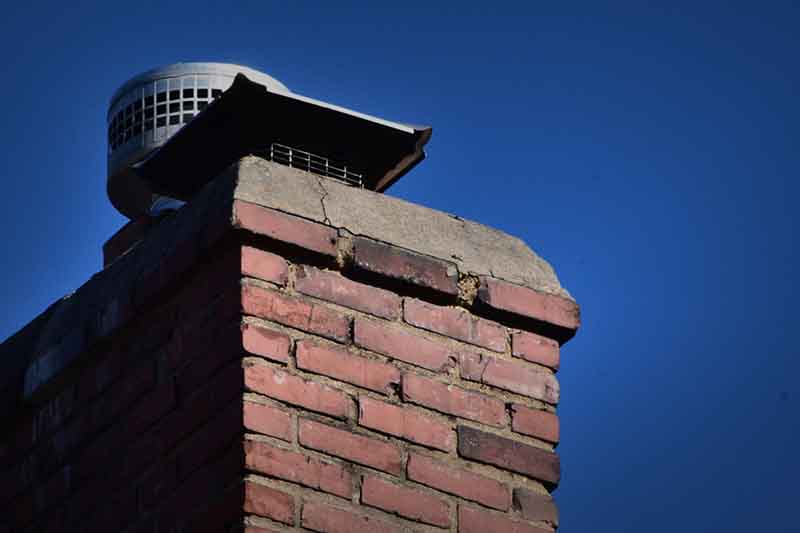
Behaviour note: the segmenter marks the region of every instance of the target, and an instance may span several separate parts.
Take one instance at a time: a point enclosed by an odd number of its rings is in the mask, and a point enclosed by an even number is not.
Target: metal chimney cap
[[[134,76],[113,93],[106,117],[108,138],[107,168],[109,180],[116,180],[116,175],[125,172],[131,165],[145,158],[160,147],[187,123],[215,100],[230,87],[238,74],[244,73],[277,94],[292,95],[284,84],[268,75],[248,67],[234,64],[206,62],[185,62],[155,68]],[[150,203],[148,199],[138,199]]]
[[[181,62],[151,69],[134,76],[117,89],[112,96],[109,103],[109,110],[118,99],[132,89],[146,82],[165,78],[178,77],[188,75],[208,75],[229,77],[232,81],[238,73],[243,73],[250,79],[266,86],[270,91],[290,93],[291,91],[283,83],[269,75],[246,66],[229,63],[203,62]]]
[[[132,219],[160,208],[159,196],[188,202],[207,182],[242,157],[253,154],[362,187],[382,192],[425,157],[424,147],[431,135],[431,128],[393,122],[293,93],[272,77],[244,66],[215,63],[180,63],[144,72],[126,82],[115,94],[110,104],[108,118],[108,195],[115,208]]]

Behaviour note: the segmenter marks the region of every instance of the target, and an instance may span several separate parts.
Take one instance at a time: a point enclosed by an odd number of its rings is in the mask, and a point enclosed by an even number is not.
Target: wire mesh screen
[[[335,179],[349,185],[361,188],[363,187],[363,175],[352,171],[345,165],[332,162],[327,158],[274,142],[263,155],[268,159],[280,164],[314,173],[322,176]]]

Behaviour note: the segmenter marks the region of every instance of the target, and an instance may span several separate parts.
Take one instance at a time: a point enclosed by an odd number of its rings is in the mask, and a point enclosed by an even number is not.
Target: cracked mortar
[[[249,155],[230,168],[220,179],[233,178],[235,182],[235,198],[326,224],[354,235],[369,237],[393,245],[447,261],[455,262],[460,272],[476,276],[487,275],[572,300],[568,292],[561,286],[553,268],[520,240],[498,230],[452,215],[407,202],[384,194],[357,188],[299,170],[283,166]]]

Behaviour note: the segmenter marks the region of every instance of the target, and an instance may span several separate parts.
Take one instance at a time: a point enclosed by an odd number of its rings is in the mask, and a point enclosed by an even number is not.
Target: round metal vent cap
[[[124,185],[126,173],[131,165],[146,158],[152,151],[160,147],[182,127],[231,86],[237,73],[242,73],[251,80],[266,86],[269,91],[287,94],[292,94],[283,83],[266,74],[245,66],[223,63],[188,62],[174,64],[149,70],[132,78],[116,90],[110,101],[107,116],[107,135],[108,149],[107,158],[109,193],[112,203],[126,215],[134,216],[125,210],[123,204],[149,202],[146,191],[135,190]],[[144,197],[131,202],[122,202],[116,197],[121,194]]]

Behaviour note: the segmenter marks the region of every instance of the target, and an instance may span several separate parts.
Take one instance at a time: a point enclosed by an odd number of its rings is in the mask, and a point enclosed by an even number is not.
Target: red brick
[[[400,533],[404,531],[400,526],[374,518],[361,512],[357,511],[355,507],[349,506],[345,509],[331,506],[317,502],[306,502],[303,507],[302,516],[302,524],[303,528],[326,533],[348,533],[361,532]]]
[[[281,439],[287,441],[291,441],[291,418],[290,414],[276,407],[248,402],[244,402],[243,407],[243,419],[245,428],[249,430]]]
[[[102,396],[102,402],[94,402],[91,407],[91,416],[93,427],[99,428],[116,419],[120,412],[131,404],[149,389],[153,387],[156,380],[155,369],[152,361],[148,361],[142,365],[128,373]]]
[[[294,500],[290,495],[269,487],[250,482],[245,482],[245,497],[244,508],[246,512],[255,514],[288,524],[292,524],[294,517]]]
[[[388,319],[395,319],[400,316],[401,298],[392,292],[360,283],[350,280],[335,272],[325,271],[306,266],[298,269],[295,287],[298,292],[336,303],[343,306]]]
[[[418,300],[406,298],[404,308],[404,317],[406,322],[421,328],[499,352],[505,351],[507,344],[507,334],[505,328],[498,324],[472,315],[463,309],[452,307],[442,307]]]
[[[400,281],[428,288],[451,295],[458,295],[458,270],[454,264],[397,247],[357,236],[353,241],[354,265],[359,269],[378,274]]]
[[[138,493],[138,500],[142,510],[147,510],[161,503],[165,495],[169,494],[178,485],[178,476],[177,465],[174,461],[169,463],[159,463],[143,478],[139,484]]]
[[[36,511],[41,512],[59,502],[64,501],[74,487],[72,482],[71,467],[69,464],[60,469],[46,480],[37,484],[35,488],[35,495]]]
[[[105,495],[97,497],[103,499],[103,505],[94,507],[94,514],[87,519],[82,516],[81,523],[82,531],[122,531],[126,529],[126,525],[130,523],[137,515],[135,490],[131,487],[127,487],[121,492],[113,496]]]
[[[307,456],[301,453],[284,449],[261,442],[246,441],[244,445],[247,468],[267,475],[316,489],[349,499],[352,494],[353,487],[351,473],[337,464],[320,460],[316,458]]]
[[[229,532],[234,523],[236,532],[241,532],[242,512],[243,501],[241,488],[235,486],[224,493],[221,497],[217,497],[214,501],[191,511],[191,518],[185,522],[182,531],[197,533],[212,533]]]
[[[492,398],[477,392],[469,391],[424,377],[408,373],[403,376],[403,396],[405,400],[451,415],[472,420],[490,425],[502,427],[507,425],[508,419],[504,403],[498,399]]]
[[[208,462],[220,452],[226,449],[234,441],[241,441],[242,425],[243,427],[241,401],[238,399],[227,406],[222,406],[220,412],[188,438],[182,442],[178,449],[176,456],[178,461],[179,477],[184,477]]]
[[[95,365],[85,368],[81,376],[78,386],[79,401],[84,402],[94,399],[96,395],[103,391],[107,386],[121,375],[125,367],[125,359],[119,348],[114,347],[109,350],[99,362]]]
[[[490,532],[505,533],[552,533],[551,530],[541,528],[527,523],[515,521],[501,514],[485,511],[461,505],[459,507],[459,533],[486,533]]]
[[[356,317],[354,325],[354,342],[363,348],[380,353],[393,358],[434,371],[444,372],[453,365],[457,358],[457,355],[441,343],[433,341],[423,337],[402,331],[385,323]]]
[[[406,470],[409,479],[445,492],[501,510],[508,510],[511,504],[511,493],[508,486],[493,479],[474,473],[462,468],[458,468],[416,453],[411,453]]]
[[[300,218],[236,199],[234,205],[234,225],[265,236],[310,250],[328,256],[336,256],[337,232],[329,227]]]
[[[299,423],[299,440],[301,445],[351,461],[378,469],[392,474],[399,475],[402,469],[401,464],[401,453],[399,448],[391,443],[357,434],[341,429],[309,420],[302,419]]]
[[[242,354],[242,332],[241,312],[237,309],[230,321],[223,317],[211,316],[207,319],[194,320],[186,318],[178,320],[171,338],[164,348],[169,370],[179,370],[185,365],[205,359],[211,360],[209,364],[219,364],[220,362],[240,358]],[[236,301],[236,308],[241,297],[240,293],[241,289],[237,287],[235,292],[229,291],[225,297]],[[199,376],[201,380],[206,376]],[[177,322],[173,317],[173,323]]]
[[[176,354],[168,360],[171,368],[178,367],[175,373],[179,391],[182,396],[193,394],[199,389],[207,385],[208,381],[217,381],[216,376],[222,373],[221,366],[227,364],[230,379],[227,386],[240,392],[242,388],[241,358],[243,354],[242,347],[242,334],[241,323],[227,324],[218,330],[210,332],[210,338],[205,345],[192,348],[187,344],[183,344],[182,353]],[[195,334],[205,336],[206,330],[204,329]],[[235,366],[239,367],[238,378],[236,374]],[[186,361],[181,365],[181,359]]]
[[[515,403],[512,407],[512,429],[516,432],[540,438],[552,443],[558,443],[560,431],[559,419],[557,415],[541,410],[533,409]]]
[[[267,319],[295,328],[336,340],[345,341],[349,338],[350,322],[349,318],[335,311],[313,303],[305,299],[284,294],[252,285],[247,284],[242,287],[242,308],[245,313]]]
[[[447,501],[443,499],[424,492],[407,487],[398,485],[373,476],[365,476],[362,485],[361,501],[365,504],[391,512],[407,518],[442,527],[450,527],[450,507]]]
[[[465,458],[482,462],[544,481],[557,484],[560,478],[560,460],[556,454],[527,444],[465,426],[458,426],[458,447],[459,455]]]
[[[147,215],[140,215],[142,216],[128,222],[105,242],[102,247],[103,255],[103,266],[107,266],[131,249],[143,239],[155,222],[153,218]]]
[[[521,362],[501,359],[477,354],[462,353],[460,359],[460,369],[462,378],[493,386],[553,404],[558,404],[560,393],[559,383],[553,374]]]
[[[521,488],[516,488],[513,495],[514,501],[514,508],[518,510],[525,519],[533,521],[545,521],[557,527],[559,523],[558,510],[552,498],[549,494],[544,494]]]
[[[233,445],[222,455],[217,457],[208,465],[196,471],[182,482],[180,486],[166,499],[162,501],[158,507],[159,512],[158,531],[177,531],[169,527],[182,523],[190,512],[206,506],[213,499],[218,497],[225,488],[242,483],[243,461],[243,453],[240,445]],[[240,497],[245,497],[246,488],[241,486]],[[91,503],[97,506],[97,497]]]
[[[326,345],[322,345],[307,341],[299,341],[297,345],[296,356],[298,368],[321,374],[384,394],[392,393],[394,386],[399,386],[400,380],[400,372],[396,367],[380,361],[369,359],[355,355],[342,348]]]
[[[306,380],[276,368],[262,365],[253,365],[245,368],[245,384],[248,389],[268,396],[275,399],[314,411],[330,415],[335,417],[346,418],[349,412],[350,403],[349,398],[345,393],[316,382]]]
[[[286,334],[278,332],[246,323],[242,325],[242,341],[245,350],[251,354],[264,357],[271,360],[285,363],[289,361],[290,339]]]
[[[524,287],[488,277],[482,277],[478,293],[479,301],[492,308],[532,318],[569,329],[576,330],[580,325],[580,314],[578,305],[570,299],[537,291]]]
[[[73,476],[77,479],[87,479],[106,471],[112,466],[117,467],[142,458],[129,449],[122,462],[114,452],[145,432],[151,426],[173,409],[176,404],[175,385],[172,381],[165,381],[142,396],[121,415],[117,413],[113,418],[108,418],[113,411],[95,411],[93,425],[89,426],[86,422],[89,412],[75,419],[55,436],[57,446],[49,455],[56,459],[75,445],[78,439],[85,439],[92,431],[108,422],[112,422],[105,431],[92,437],[74,460]],[[117,423],[120,418],[125,420],[125,424]],[[96,421],[102,420],[103,424]]]
[[[528,361],[544,365],[557,370],[560,362],[560,351],[558,343],[554,340],[527,332],[516,332],[512,334],[512,352],[515,357],[519,357]]]
[[[152,514],[150,517],[138,520],[132,527],[126,530],[126,533],[156,533],[156,518]],[[54,520],[49,523],[54,524],[59,524],[58,526],[54,526],[50,529],[46,527],[41,530],[46,531],[57,531],[61,528],[63,528],[63,519],[59,521]]]
[[[2,519],[10,525],[16,531],[22,531],[29,523],[35,519],[36,515],[34,493],[35,487],[29,491],[7,503],[4,515]]]
[[[244,275],[260,279],[282,285],[286,284],[288,276],[288,263],[282,257],[259,249],[247,246],[243,246],[241,250],[241,271]]]
[[[445,451],[454,451],[456,447],[455,433],[449,424],[411,409],[361,396],[359,400],[360,409],[359,424],[365,427],[412,441],[422,445]]]
[[[242,414],[240,400],[243,389],[243,370],[239,361],[234,361],[224,368],[214,373],[209,382],[204,383],[202,387],[183,387],[187,393],[182,396],[179,409],[172,412],[147,433],[145,437],[154,440],[160,454],[174,446],[183,439],[195,432],[197,428],[207,422],[220,411],[220,406],[232,401],[238,401],[238,418],[241,426]],[[232,413],[232,419],[236,419],[237,415]],[[181,388],[181,380],[178,387]]]

